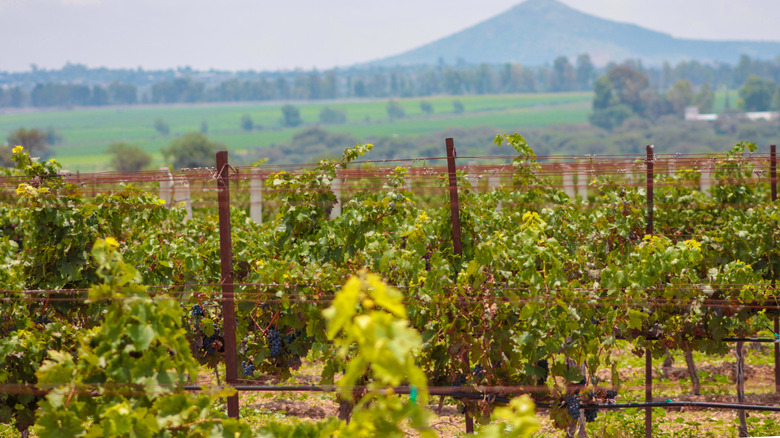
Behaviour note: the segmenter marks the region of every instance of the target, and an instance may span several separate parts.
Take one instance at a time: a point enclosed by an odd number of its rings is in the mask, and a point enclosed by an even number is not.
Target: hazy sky
[[[267,70],[343,66],[396,54],[456,32],[500,13],[521,2],[517,0],[402,0],[387,1],[365,0],[0,0],[0,70],[21,71],[29,69],[32,63],[44,68],[60,68],[67,62],[98,66],[154,69],[188,66],[198,69],[236,70],[241,69]],[[780,40],[780,0],[560,0],[573,8],[608,19],[633,23],[679,37],[702,39]]]

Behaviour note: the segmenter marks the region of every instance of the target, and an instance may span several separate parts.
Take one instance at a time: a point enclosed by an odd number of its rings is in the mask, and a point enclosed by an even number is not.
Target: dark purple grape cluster
[[[251,363],[247,363],[242,361],[241,366],[242,364],[243,371],[243,375],[246,376],[250,376],[254,373],[255,369],[256,369],[254,364],[250,362]]]
[[[291,345],[297,338],[301,337],[303,331],[299,329],[294,332],[286,335],[283,337],[284,345]]]
[[[481,364],[478,364],[473,368],[472,373],[476,378],[482,378],[484,375],[484,370]]]
[[[282,353],[283,343],[282,337],[279,331],[275,330],[269,330],[266,336],[267,344],[269,348],[269,354],[271,358],[275,358],[279,357]]]
[[[584,415],[585,421],[589,423],[595,421],[595,420],[597,416],[598,408],[595,406],[589,406],[584,408]]]
[[[610,389],[606,391],[606,399],[610,400],[614,400],[617,396],[619,391]]]
[[[206,315],[205,314],[203,310],[199,304],[195,304],[191,309],[191,313],[192,317],[203,317]]]
[[[212,355],[216,352],[218,348],[222,351],[224,351],[223,348],[219,348],[220,344],[217,333],[215,333],[210,336],[203,338],[203,347],[206,352],[208,356]]]
[[[580,415],[580,398],[578,393],[565,396],[565,400],[567,407],[568,412],[572,418],[575,420],[579,419]]]
[[[542,369],[543,375],[537,379],[537,386],[541,386],[545,384],[549,376],[549,365],[547,359],[540,359],[536,364],[536,366]]]
[[[37,324],[46,325],[52,322],[48,317],[40,317],[35,320],[36,325]]]
[[[453,385],[457,387],[462,386],[466,384],[466,376],[459,373]]]

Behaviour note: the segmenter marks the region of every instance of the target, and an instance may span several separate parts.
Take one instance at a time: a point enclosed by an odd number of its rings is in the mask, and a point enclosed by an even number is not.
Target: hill
[[[770,59],[780,55],[780,42],[738,41],[708,41],[675,38],[667,34],[651,30],[636,25],[607,20],[578,11],[556,0],[528,0],[501,14],[454,34],[401,54],[370,62],[369,65],[385,66],[423,64],[436,64],[440,58],[449,64],[461,59],[468,63],[499,63],[510,62],[526,65],[540,65],[551,62],[555,57],[562,55],[572,57],[588,52],[595,63],[603,65],[610,61],[621,61],[628,58],[641,59],[650,65],[659,65],[665,61],[673,63],[683,60],[718,61],[736,64],[740,55],[745,54],[755,58]]]

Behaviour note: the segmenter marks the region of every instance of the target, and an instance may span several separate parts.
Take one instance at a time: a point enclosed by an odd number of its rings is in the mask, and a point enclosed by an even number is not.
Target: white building
[[[714,121],[718,119],[718,114],[700,114],[697,106],[690,106],[685,108],[685,120],[698,121]],[[772,120],[780,117],[780,113],[769,111],[763,111],[761,112],[747,112],[743,114],[750,120]]]

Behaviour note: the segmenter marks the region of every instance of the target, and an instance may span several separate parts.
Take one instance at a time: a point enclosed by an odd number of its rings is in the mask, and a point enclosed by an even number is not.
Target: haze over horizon
[[[343,67],[400,53],[452,34],[503,12],[521,2],[517,0],[485,0],[479,3],[465,0],[427,2],[404,0],[367,5],[357,0],[334,0],[330,2],[303,0],[262,4],[248,0],[224,0],[219,2],[193,0],[0,0],[0,25],[10,37],[3,38],[0,47],[4,56],[0,71],[28,71],[32,63],[41,68],[59,68],[69,62],[93,67],[163,69],[190,66],[199,70],[280,70]],[[780,41],[780,28],[772,22],[780,15],[780,2],[773,0],[745,0],[738,2],[719,0],[558,0],[570,7],[606,19],[630,23],[678,37],[691,39]]]

